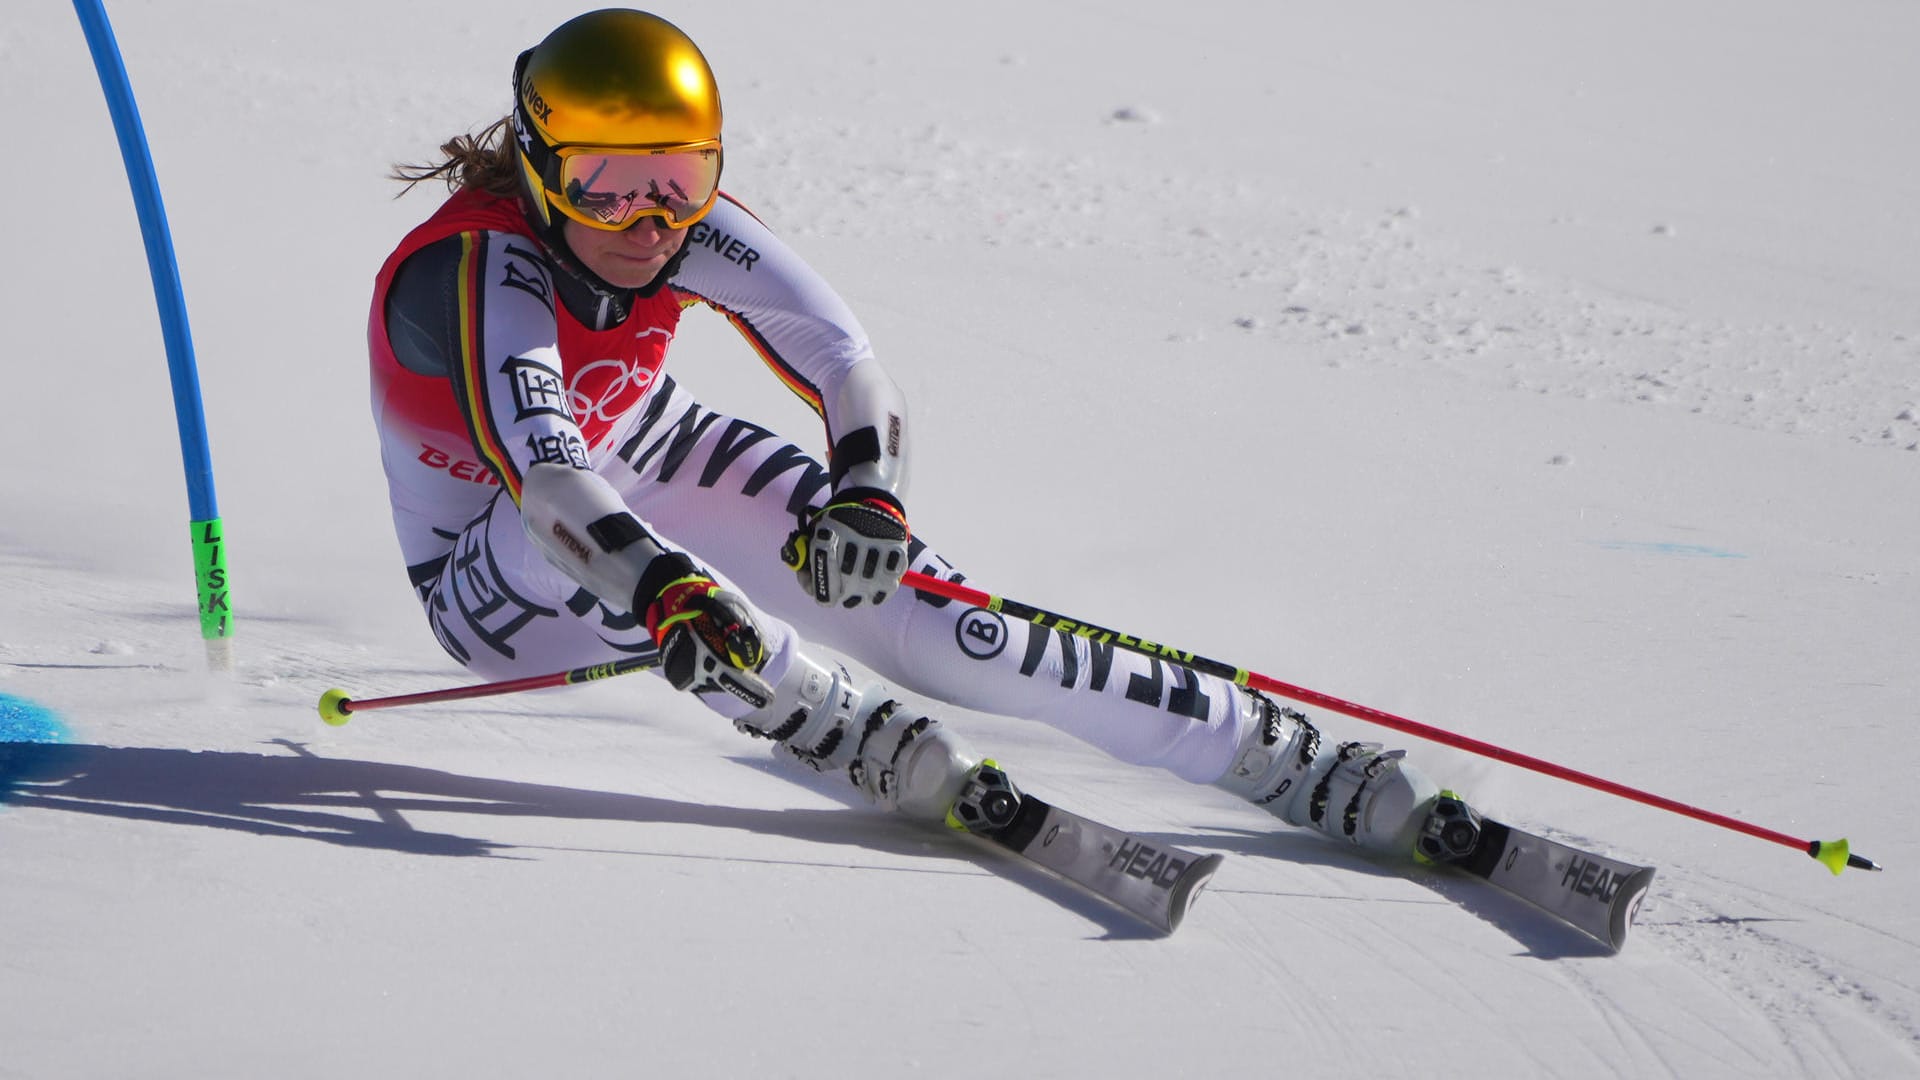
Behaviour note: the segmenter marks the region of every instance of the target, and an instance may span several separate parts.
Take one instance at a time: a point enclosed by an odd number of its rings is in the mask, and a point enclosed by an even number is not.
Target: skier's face
[[[643,217],[633,226],[616,232],[590,228],[569,219],[563,223],[563,234],[571,250],[587,268],[610,284],[620,288],[640,288],[650,283],[685,242],[686,230],[665,228],[658,217]]]

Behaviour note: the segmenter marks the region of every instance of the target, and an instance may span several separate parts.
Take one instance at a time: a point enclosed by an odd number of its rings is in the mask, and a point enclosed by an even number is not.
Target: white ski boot
[[[1260,805],[1289,824],[1316,830],[1336,840],[1403,857],[1424,853],[1424,845],[1415,844],[1428,832],[1428,820],[1440,794],[1439,787],[1404,759],[1404,750],[1384,751],[1378,743],[1348,742],[1323,751],[1320,733],[1303,712],[1279,706],[1257,691],[1243,690],[1249,723],[1230,769],[1215,785]],[[1444,858],[1444,848],[1437,846],[1435,859]]]
[[[741,732],[776,741],[800,762],[823,773],[845,771],[852,784],[883,809],[926,820],[944,820],[979,760],[957,735],[891,698],[868,702],[879,694],[857,688],[843,667],[829,669],[801,654],[775,688],[773,702],[734,723]]]

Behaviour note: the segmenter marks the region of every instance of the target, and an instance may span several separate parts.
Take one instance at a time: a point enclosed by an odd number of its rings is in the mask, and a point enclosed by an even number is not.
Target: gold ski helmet
[[[515,74],[514,132],[531,209],[541,224],[558,232],[553,210],[590,228],[624,230],[645,216],[658,216],[668,227],[684,228],[706,215],[716,198],[721,167],[721,104],[711,68],[695,44],[679,28],[652,14],[630,9],[602,9],[570,19],[517,59]]]

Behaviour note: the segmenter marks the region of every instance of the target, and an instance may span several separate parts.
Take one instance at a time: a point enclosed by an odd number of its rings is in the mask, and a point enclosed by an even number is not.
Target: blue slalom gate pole
[[[231,638],[234,630],[222,522],[218,509],[200,387],[184,297],[160,189],[142,123],[124,63],[101,0],[74,0],[75,9],[85,34],[114,125],[139,219],[163,334],[188,492],[200,625],[211,667],[225,671],[232,666]]]

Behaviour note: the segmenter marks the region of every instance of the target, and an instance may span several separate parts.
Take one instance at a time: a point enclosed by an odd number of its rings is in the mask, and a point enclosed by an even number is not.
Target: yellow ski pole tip
[[[325,691],[319,699],[318,708],[321,719],[331,726],[343,726],[350,720],[350,698],[344,690],[335,688]]]
[[[1809,844],[1808,854],[1828,867],[1833,874],[1838,875],[1847,867],[1878,872],[1883,868],[1872,860],[1851,853],[1848,840],[1843,838],[1835,841],[1815,841]]]

